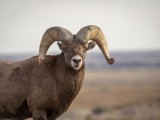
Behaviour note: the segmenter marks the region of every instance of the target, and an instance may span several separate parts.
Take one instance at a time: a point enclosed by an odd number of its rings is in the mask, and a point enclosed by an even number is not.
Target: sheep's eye
[[[64,49],[63,52],[65,53],[69,53],[70,51],[70,49],[66,48],[68,49]]]
[[[85,51],[89,48],[86,46],[82,47],[84,48],[84,52]]]
[[[65,50],[62,52],[67,53],[68,53],[68,50]]]

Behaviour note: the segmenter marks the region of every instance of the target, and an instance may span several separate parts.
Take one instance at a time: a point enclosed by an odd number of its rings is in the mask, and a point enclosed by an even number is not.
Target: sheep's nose
[[[72,57],[71,62],[72,66],[75,67],[80,67],[82,64],[82,60],[81,56],[77,55],[76,55]]]
[[[81,68],[82,64],[82,60],[81,56],[77,55],[76,55],[72,57],[71,62],[72,67],[76,70],[79,70]]]
[[[73,59],[73,63],[74,62],[77,64],[82,61],[80,60],[82,59]]]

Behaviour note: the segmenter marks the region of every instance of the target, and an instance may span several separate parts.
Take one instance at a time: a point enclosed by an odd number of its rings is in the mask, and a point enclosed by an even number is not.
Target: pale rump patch
[[[71,62],[72,67],[76,70],[79,70],[81,68],[82,64],[82,58],[78,55],[76,55],[72,57]]]

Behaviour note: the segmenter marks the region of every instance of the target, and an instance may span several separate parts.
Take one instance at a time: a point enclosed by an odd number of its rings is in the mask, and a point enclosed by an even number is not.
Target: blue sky
[[[9,0],[0,0],[0,53],[6,54],[9,53],[21,53],[34,52],[38,53],[38,49],[41,38],[46,29],[53,26],[61,26],[66,28],[74,34],[76,34],[80,28],[84,27],[84,26],[93,24],[100,27],[104,33],[107,39],[109,46],[109,51],[121,51],[144,50],[155,50],[160,49],[160,0],[98,0],[100,1],[92,0],[78,0],[80,1],[72,0]],[[49,50],[49,51],[56,52],[59,50],[56,44],[53,44]],[[97,46],[93,51],[100,51]]]

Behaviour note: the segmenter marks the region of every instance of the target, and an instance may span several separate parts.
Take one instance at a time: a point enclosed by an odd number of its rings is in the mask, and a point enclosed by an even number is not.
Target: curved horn
[[[101,50],[106,59],[108,63],[108,64],[112,64],[114,63],[114,59],[112,58],[110,58],[108,47],[107,42],[103,33],[100,28],[94,25],[90,25],[90,26],[83,27],[76,35],[78,39],[82,41],[84,43],[88,43],[88,40],[92,40],[95,41]]]
[[[67,30],[67,29],[60,27],[52,27],[48,29],[47,29],[42,38],[41,41],[39,48],[39,63],[41,63],[44,59],[48,49],[51,45],[53,43],[56,41],[62,41],[60,42],[71,40],[73,39],[73,37],[72,33]]]

